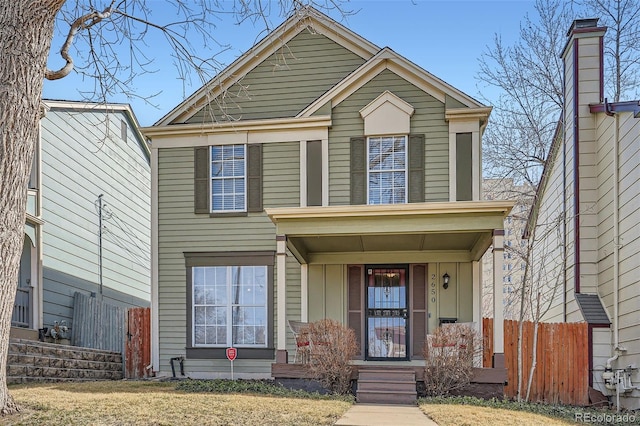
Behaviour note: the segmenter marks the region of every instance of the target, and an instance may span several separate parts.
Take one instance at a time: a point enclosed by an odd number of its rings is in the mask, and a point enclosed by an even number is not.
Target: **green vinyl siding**
[[[300,142],[286,142],[284,143],[273,143],[263,144],[263,204],[265,208],[276,207],[296,207],[300,206]]]
[[[447,201],[449,197],[448,134],[448,124],[444,119],[445,105],[389,70],[385,70],[376,76],[333,109],[332,118],[332,127],[329,132],[329,171],[330,205],[350,205],[350,139],[364,134],[364,123],[359,113],[360,110],[387,89],[413,106],[416,110],[411,118],[410,134],[425,134],[424,154],[425,158],[425,201]]]
[[[193,123],[216,121],[226,121],[225,115],[237,119],[247,120],[290,117],[295,115],[358,67],[365,62],[362,58],[323,35],[303,30],[285,45],[267,58],[227,90],[223,100],[218,99],[199,111],[186,122]],[[224,109],[220,108],[219,104],[224,104]]]
[[[185,355],[187,326],[186,321],[186,273],[184,252],[213,251],[256,251],[276,249],[275,227],[264,212],[252,213],[239,217],[215,217],[194,214],[193,174],[194,162],[193,147],[162,149],[158,150],[158,235],[160,366],[161,371],[170,371],[169,361],[171,357]],[[299,142],[263,143],[263,200],[266,207],[299,206]],[[287,315],[300,317],[300,266],[292,256],[287,256]],[[236,372],[270,373],[270,363],[263,360],[239,360],[233,364]],[[220,368],[227,365],[222,361],[189,360],[185,364],[186,371],[220,372]],[[276,305],[269,307],[276,322]],[[275,342],[270,342],[269,347],[275,347]],[[277,288],[273,289],[277,301]],[[277,325],[274,331],[277,336]]]

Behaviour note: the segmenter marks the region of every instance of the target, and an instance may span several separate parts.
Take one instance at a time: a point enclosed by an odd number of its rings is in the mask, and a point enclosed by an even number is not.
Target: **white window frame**
[[[247,144],[225,144],[223,145],[213,145],[209,147],[209,160],[208,165],[209,169],[208,173],[210,182],[210,204],[209,208],[211,213],[226,213],[247,212],[247,200],[248,196],[247,189],[247,171],[248,161],[247,162],[248,153]],[[244,204],[242,208],[232,209],[214,209],[214,191],[213,184],[214,180],[219,180],[223,181],[226,179],[235,179],[240,176],[226,176],[216,177],[212,176],[212,170],[213,159],[212,152],[214,148],[219,148],[223,149],[229,146],[233,147],[238,146],[242,146],[244,150],[244,156],[243,160],[244,164],[244,173],[242,177],[244,184],[243,193],[244,191]]]
[[[268,347],[269,333],[269,302],[268,289],[269,283],[268,274],[269,268],[265,265],[234,265],[226,266],[219,265],[215,266],[196,266],[192,267],[191,279],[192,293],[191,307],[192,311],[191,323],[192,341],[192,347],[197,348],[246,347],[244,348],[264,348]],[[220,307],[224,305],[200,304],[196,304],[195,279],[196,275],[194,270],[198,268],[226,268],[226,280],[227,302],[225,307],[226,311],[226,342],[214,344],[200,343],[196,343],[196,307],[205,307],[209,306],[216,307]],[[231,302],[232,289],[233,285],[232,281],[233,269],[238,268],[264,268],[265,284],[265,299],[263,304],[248,304],[236,305]],[[265,317],[264,330],[265,342],[262,344],[233,344],[233,309],[235,306],[264,308]]]
[[[394,204],[406,204],[408,201],[408,187],[409,183],[408,162],[409,140],[408,135],[383,135],[379,136],[367,136],[366,141],[366,161],[367,175],[366,179],[367,185],[366,191],[367,195],[367,205],[372,205],[370,197],[370,176],[372,172],[370,165],[370,143],[371,139],[396,138],[403,137],[405,141],[405,154],[404,169],[395,169],[379,171],[373,171],[373,173],[390,172],[392,173],[402,171],[405,177],[404,182],[405,182],[404,189],[404,200],[400,203],[391,203]],[[386,203],[376,203],[375,205],[388,204]]]

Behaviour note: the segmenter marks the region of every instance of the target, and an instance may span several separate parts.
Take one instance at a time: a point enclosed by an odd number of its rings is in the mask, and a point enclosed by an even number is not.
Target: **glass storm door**
[[[408,312],[407,303],[408,299],[407,284],[408,269],[404,266],[381,267],[377,266],[368,266],[366,278],[367,293],[366,310],[367,337],[366,346],[366,360],[408,360],[407,340]]]

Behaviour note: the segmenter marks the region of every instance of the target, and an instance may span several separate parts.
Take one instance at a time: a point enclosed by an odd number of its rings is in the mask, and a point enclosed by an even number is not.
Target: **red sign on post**
[[[229,361],[233,361],[236,359],[237,355],[237,349],[232,347],[226,349],[226,355]]]

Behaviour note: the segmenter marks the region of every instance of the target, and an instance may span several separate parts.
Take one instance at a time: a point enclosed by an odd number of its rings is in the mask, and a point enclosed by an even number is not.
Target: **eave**
[[[397,205],[372,205],[284,208],[266,209],[266,213],[276,226],[276,234],[286,236],[288,248],[301,263],[328,263],[349,259],[389,259],[390,255],[401,256],[406,262],[416,262],[427,257],[433,259],[464,261],[479,260],[491,243],[494,229],[503,229],[503,221],[515,203],[511,201],[482,201],[478,202],[454,202],[416,203]]]
[[[459,101],[473,110],[488,108],[476,100],[450,85],[398,54],[386,46],[365,63],[298,114],[298,117],[311,116],[329,102],[335,107],[378,74],[385,70],[390,70],[441,102],[445,103],[447,95]]]
[[[295,118],[283,118],[263,120],[251,120],[217,123],[180,124],[146,127],[141,129],[142,133],[150,138],[183,136],[204,135],[227,133],[252,132],[259,131],[285,131],[318,128],[327,128],[331,126],[331,116],[313,116],[315,117]]]

